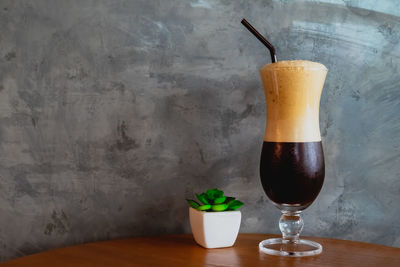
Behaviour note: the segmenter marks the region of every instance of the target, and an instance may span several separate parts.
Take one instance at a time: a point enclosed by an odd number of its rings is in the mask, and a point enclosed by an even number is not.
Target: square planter
[[[209,212],[199,211],[190,207],[189,210],[190,224],[195,241],[201,246],[207,248],[214,248],[231,247],[235,242],[239,231],[241,220],[241,211]]]

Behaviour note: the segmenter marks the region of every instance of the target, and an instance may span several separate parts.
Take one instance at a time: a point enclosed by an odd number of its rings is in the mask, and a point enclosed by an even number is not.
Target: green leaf
[[[186,199],[189,204],[192,208],[196,209],[200,206],[196,201],[188,199]]]
[[[229,204],[235,200],[235,197],[226,197],[226,201],[224,201],[228,204]]]
[[[210,189],[206,191],[206,194],[209,200],[214,200],[216,198],[222,197],[224,194],[224,192],[215,188],[216,189]]]
[[[201,211],[205,211],[211,209],[211,205],[209,204],[205,204],[207,205],[204,205],[197,207],[197,210]]]
[[[229,205],[227,204],[219,204],[215,205],[211,205],[213,206],[211,207],[213,211],[226,211],[224,210],[228,209]]]
[[[210,204],[208,200],[207,201],[207,197],[205,193],[201,193],[203,194],[196,194],[197,199],[203,203],[204,204]]]
[[[244,205],[244,203],[240,201],[236,200],[232,200],[234,201],[230,202],[230,204],[228,204],[230,210],[236,210],[242,206]]]
[[[226,197],[224,196],[220,197],[219,197],[214,200],[214,204],[221,204],[225,202],[226,201]]]
[[[224,196],[224,192],[222,190],[218,190],[218,188],[214,195],[216,199],[217,198],[222,197]]]

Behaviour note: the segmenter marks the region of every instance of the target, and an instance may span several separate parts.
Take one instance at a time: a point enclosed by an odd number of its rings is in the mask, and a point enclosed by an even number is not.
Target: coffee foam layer
[[[308,61],[297,60],[293,61],[282,61],[261,67],[260,74],[263,82],[267,105],[267,121],[264,141],[275,142],[310,142],[321,141],[319,125],[319,104],[323,86],[327,72],[327,68],[323,65],[319,63]]]
[[[322,64],[321,63],[304,60],[294,60],[290,61],[279,61],[275,63],[269,64],[266,65],[261,68],[261,70],[265,70],[282,69],[282,68],[286,69],[290,69],[298,71],[301,71],[306,69],[309,70],[323,70],[328,71],[328,69]]]

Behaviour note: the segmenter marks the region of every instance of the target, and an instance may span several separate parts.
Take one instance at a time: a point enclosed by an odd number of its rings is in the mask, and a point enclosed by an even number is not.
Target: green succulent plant
[[[244,203],[238,200],[233,197],[224,196],[224,192],[222,190],[216,189],[210,189],[205,192],[200,194],[195,194],[199,202],[190,199],[186,199],[191,207],[200,211],[214,212],[229,211],[234,211],[238,209],[244,205]]]

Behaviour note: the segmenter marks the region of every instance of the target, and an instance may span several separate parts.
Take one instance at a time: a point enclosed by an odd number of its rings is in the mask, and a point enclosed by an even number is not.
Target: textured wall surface
[[[329,71],[321,102],[320,123],[326,157],[326,181],[317,201],[305,212],[305,234],[400,246],[399,205],[400,199],[400,7],[397,1],[327,1],[195,0],[33,1],[1,0],[0,8],[0,261],[56,247],[91,241],[141,235],[189,232],[187,205],[183,199],[210,187],[218,187],[245,201],[241,231],[278,233],[279,211],[268,201],[259,181],[258,166],[265,125],[265,103],[258,69],[270,61],[267,51],[239,22],[244,16],[276,45],[279,59],[306,59],[325,63]]]

